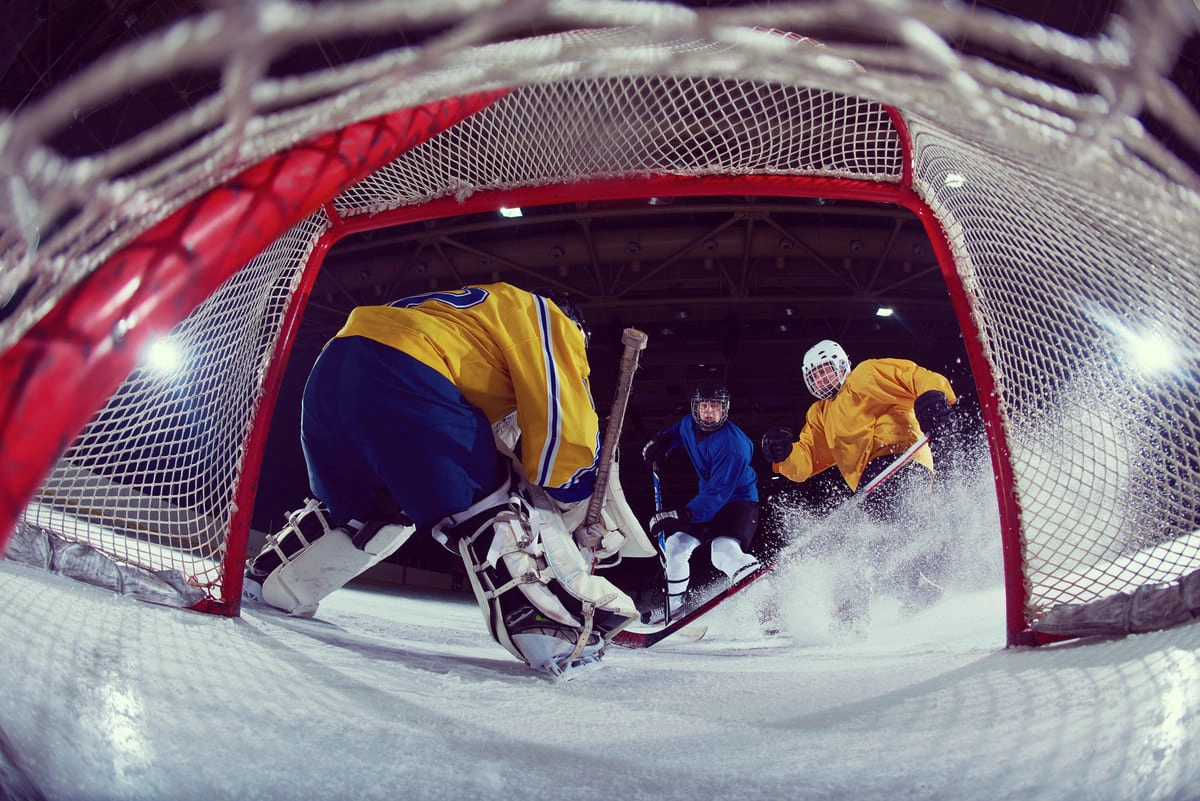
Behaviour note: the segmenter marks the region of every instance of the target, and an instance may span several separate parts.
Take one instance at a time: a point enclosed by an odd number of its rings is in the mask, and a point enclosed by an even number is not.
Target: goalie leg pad
[[[247,580],[261,585],[261,600],[292,615],[312,616],[323,598],[398,550],[416,529],[412,524],[397,522],[371,521],[353,533],[346,527],[331,527],[323,510],[315,501],[309,501],[305,508],[291,516],[283,531],[269,537],[266,545],[247,571]]]
[[[589,575],[584,558],[557,516],[545,520],[519,496],[514,496],[508,507],[495,515],[491,528],[481,527],[469,536],[459,539],[459,550],[488,628],[494,639],[513,655],[536,669],[557,675],[601,657],[609,635],[621,629],[638,615],[631,599],[605,579]],[[480,546],[487,544],[487,553],[482,555]]]

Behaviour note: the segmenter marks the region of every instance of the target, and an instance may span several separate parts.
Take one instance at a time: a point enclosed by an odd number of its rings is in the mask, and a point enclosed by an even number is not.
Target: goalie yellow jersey
[[[599,449],[599,425],[591,394],[584,332],[551,301],[503,282],[448,291],[435,291],[398,300],[386,306],[356,307],[336,337],[361,336],[402,351],[445,376],[471,404],[482,410],[493,424],[515,411],[521,434],[521,455],[526,477],[533,484],[550,488],[586,490],[581,493],[556,493],[560,500],[574,500],[573,494],[589,495],[594,481]]]

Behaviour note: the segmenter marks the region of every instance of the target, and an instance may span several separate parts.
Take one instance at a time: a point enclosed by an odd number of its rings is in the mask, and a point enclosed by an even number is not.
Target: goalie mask
[[[697,388],[692,397],[691,404],[691,414],[696,425],[701,431],[710,432],[717,430],[726,422],[731,404],[729,391],[723,386],[715,385],[704,385]]]
[[[536,289],[531,293],[552,301],[569,319],[573,321],[583,334],[586,348],[590,343],[591,331],[579,306],[571,295],[565,291],[546,288]]]
[[[819,399],[828,399],[836,395],[845,381],[851,370],[849,359],[843,348],[837,343],[831,340],[823,340],[809,349],[803,359],[803,377],[808,390]]]

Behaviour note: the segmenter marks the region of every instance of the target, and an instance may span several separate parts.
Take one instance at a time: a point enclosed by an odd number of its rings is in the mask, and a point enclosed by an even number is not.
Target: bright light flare
[[[144,357],[145,365],[158,373],[167,374],[174,372],[180,368],[183,362],[183,355],[179,347],[168,340],[161,339],[153,342],[146,350]]]
[[[1096,318],[1113,336],[1121,352],[1122,360],[1128,362],[1147,377],[1163,375],[1169,373],[1179,373],[1182,369],[1182,358],[1176,344],[1165,335],[1147,327],[1137,331],[1110,314],[1098,313]]]
[[[1129,331],[1124,331],[1125,345],[1128,352],[1136,364],[1146,373],[1157,374],[1173,371],[1179,367],[1180,360],[1178,350],[1174,343],[1159,334],[1139,335]]]

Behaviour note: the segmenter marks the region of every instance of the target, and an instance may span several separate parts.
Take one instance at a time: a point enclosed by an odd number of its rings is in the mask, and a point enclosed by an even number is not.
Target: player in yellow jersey
[[[861,508],[876,519],[890,524],[893,534],[884,548],[897,548],[920,535],[909,521],[897,520],[902,500],[928,492],[932,485],[935,453],[955,446],[953,405],[958,400],[947,377],[904,359],[882,358],[865,360],[852,367],[845,350],[835,341],[823,340],[806,351],[802,366],[806,386],[817,399],[809,408],[799,435],[785,427],[772,427],[763,435],[761,447],[774,472],[798,483],[835,466],[852,493],[891,466],[897,457],[928,432],[934,447],[922,446],[907,465],[862,501]],[[928,575],[937,571],[937,554],[922,554],[897,567],[886,568],[908,609],[919,609],[940,598],[941,588]],[[847,613],[852,617],[864,614],[861,605]],[[885,557],[884,549],[876,549],[875,557]]]
[[[246,571],[249,596],[294,613],[311,613],[319,599],[395,551],[415,531],[427,532],[463,559],[493,636],[520,660],[553,673],[600,657],[606,637],[638,614],[631,599],[606,580],[592,575],[570,534],[579,526],[596,481],[600,445],[599,426],[590,391],[586,325],[577,306],[562,293],[531,293],[506,283],[419,294],[384,306],[358,307],[321,353],[309,376],[303,396],[301,434],[312,492],[316,496],[275,535]],[[492,426],[514,415],[519,434],[520,467],[498,447]],[[569,526],[554,525],[551,514],[538,515],[528,499],[536,490]]]
[[[798,437],[788,428],[776,427],[765,432],[762,450],[775,472],[799,483],[835,465],[852,492],[890,465],[892,458],[914,444],[924,432],[936,437],[953,416],[951,405],[958,401],[948,378],[905,359],[867,359],[853,368],[843,348],[837,343],[826,339],[810,348],[804,357],[803,373],[807,388],[818,399],[809,409]],[[935,468],[931,448],[922,447],[912,461],[928,479]]]

